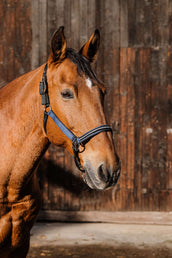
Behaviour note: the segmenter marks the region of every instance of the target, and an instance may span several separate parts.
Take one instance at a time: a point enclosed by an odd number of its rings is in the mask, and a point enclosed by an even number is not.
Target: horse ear
[[[56,62],[60,61],[59,62],[65,58],[66,52],[66,47],[67,45],[66,40],[64,34],[64,26],[61,26],[54,34],[51,41],[51,49],[50,58],[52,62]]]
[[[81,54],[85,57],[91,62],[93,62],[95,60],[96,56],[100,43],[100,34],[98,28],[91,36],[87,43],[83,46],[79,52]]]

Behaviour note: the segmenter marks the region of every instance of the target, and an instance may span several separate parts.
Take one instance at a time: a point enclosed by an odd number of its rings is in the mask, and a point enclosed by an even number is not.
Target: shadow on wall
[[[43,190],[45,185],[45,181],[50,185],[55,188],[61,188],[61,187],[68,191],[77,196],[81,194],[89,191],[91,192],[97,190],[92,190],[84,183],[81,175],[79,171],[77,171],[77,175],[75,175],[72,171],[62,167],[56,164],[56,162],[50,159],[43,158],[37,172],[37,176],[40,184],[40,188]]]
[[[120,188],[118,187],[104,191],[94,190],[89,188],[85,182],[83,181],[81,172],[76,168],[72,157],[62,149],[52,145],[47,152],[44,157],[40,164],[37,174],[39,180],[40,186],[42,193],[42,211],[79,211],[102,210],[114,210],[114,207],[116,207],[116,201],[118,204],[119,195],[118,197]],[[76,214],[70,214],[70,216],[76,216]],[[65,217],[69,215],[64,214]],[[49,218],[48,216],[45,217]]]

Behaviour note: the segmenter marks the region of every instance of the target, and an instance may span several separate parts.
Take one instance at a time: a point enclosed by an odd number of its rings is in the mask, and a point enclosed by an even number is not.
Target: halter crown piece
[[[85,172],[85,168],[81,165],[79,157],[79,153],[83,151],[84,151],[85,147],[85,144],[92,138],[98,134],[102,132],[106,132],[110,131],[112,134],[112,128],[108,125],[102,125],[95,128],[91,130],[79,137],[78,137],[69,130],[60,120],[51,109],[49,97],[48,92],[48,87],[47,78],[46,73],[47,75],[48,64],[46,64],[44,70],[42,80],[40,83],[39,88],[39,92],[42,97],[42,103],[45,107],[44,114],[44,129],[46,133],[46,127],[48,116],[52,119],[59,128],[72,142],[72,147],[74,155],[74,160],[77,167],[81,172]],[[82,146],[84,150],[80,151],[79,149],[80,146]],[[47,112],[46,110],[49,106],[49,111]]]

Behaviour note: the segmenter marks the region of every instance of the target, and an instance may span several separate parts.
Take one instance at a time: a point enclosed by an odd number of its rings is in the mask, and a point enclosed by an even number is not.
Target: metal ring
[[[44,111],[47,113],[48,113],[47,110],[47,108],[49,108],[48,112],[49,111],[53,109],[50,107],[52,106],[48,105],[44,107]]]
[[[85,145],[81,143],[80,146],[82,146],[82,150],[81,151],[78,147],[78,152],[81,153],[85,151]]]

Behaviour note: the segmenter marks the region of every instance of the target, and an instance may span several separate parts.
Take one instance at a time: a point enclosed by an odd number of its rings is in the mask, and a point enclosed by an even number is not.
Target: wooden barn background
[[[20,75],[33,69],[46,62],[49,51],[50,40],[53,33],[59,26],[64,25],[68,46],[79,50],[97,27],[101,33],[101,44],[98,58],[95,67],[98,77],[106,83],[107,93],[105,100],[105,110],[109,123],[113,126],[114,142],[122,163],[121,177],[117,186],[110,190],[103,192],[91,190],[83,183],[70,155],[63,149],[52,145],[41,163],[38,173],[43,194],[42,214],[59,214],[59,212],[70,211],[80,212],[85,211],[168,211],[172,210],[172,0],[30,0],[0,0],[0,87]]]

